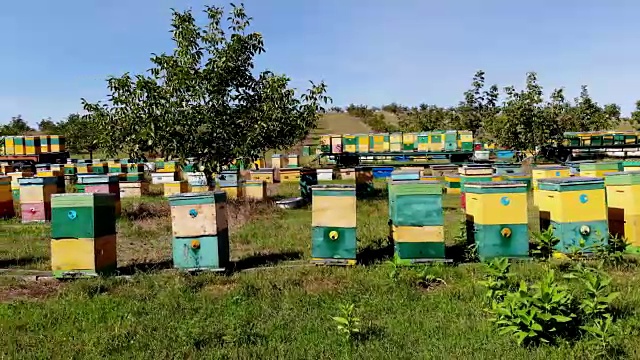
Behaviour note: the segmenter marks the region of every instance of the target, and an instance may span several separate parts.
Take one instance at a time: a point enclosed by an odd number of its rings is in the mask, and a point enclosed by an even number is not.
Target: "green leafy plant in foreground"
[[[549,226],[548,229],[540,233],[533,232],[532,234],[534,237],[535,249],[531,250],[533,254],[543,259],[550,260],[555,250],[555,248],[560,241],[560,239],[555,236],[553,226]]]
[[[356,309],[354,304],[345,304],[340,306],[341,316],[336,316],[331,318],[336,322],[338,332],[344,336],[345,340],[350,342],[354,340],[354,336],[360,332],[360,319],[356,315]]]

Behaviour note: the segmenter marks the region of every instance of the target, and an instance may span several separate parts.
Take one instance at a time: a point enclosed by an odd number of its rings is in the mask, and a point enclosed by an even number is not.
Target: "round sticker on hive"
[[[560,171],[556,171],[555,175],[558,177],[560,176]]]
[[[70,220],[74,220],[77,216],[77,212],[75,210],[72,210],[68,211],[68,217]]]
[[[189,215],[193,218],[195,218],[198,214],[198,213],[196,209],[190,209],[189,211]]]
[[[504,196],[500,199],[500,201],[502,205],[507,206],[510,204],[510,199],[508,197]]]
[[[579,197],[579,201],[583,204],[588,202],[588,196],[585,194],[581,194]]]

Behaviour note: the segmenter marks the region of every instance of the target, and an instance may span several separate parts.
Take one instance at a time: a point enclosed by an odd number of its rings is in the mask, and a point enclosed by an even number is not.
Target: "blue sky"
[[[425,0],[245,0],[247,11],[254,19],[253,28],[263,33],[268,51],[257,60],[258,67],[289,75],[295,87],[305,87],[308,80],[325,80],[336,105],[361,104],[380,105],[394,101],[410,105],[422,103],[453,105],[459,101],[477,69],[484,69],[491,84],[523,86],[526,71],[536,71],[548,94],[555,87],[565,87],[568,95],[577,96],[581,84],[589,85],[593,97],[600,103],[617,102],[627,115],[640,95],[639,49],[640,28],[637,24],[640,2],[631,0],[602,1],[596,0],[526,1],[488,0],[431,1]],[[128,72],[140,73],[149,67],[149,53],[173,50],[169,35],[170,7],[200,10],[204,4],[228,4],[214,1],[158,0],[31,0],[4,2],[0,15],[3,55],[0,59],[0,123],[19,113],[32,124],[47,116],[57,120],[80,109],[80,97],[100,101],[107,93],[105,77]]]

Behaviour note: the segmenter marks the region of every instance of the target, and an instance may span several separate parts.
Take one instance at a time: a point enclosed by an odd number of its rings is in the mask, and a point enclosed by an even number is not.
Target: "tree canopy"
[[[249,31],[251,19],[246,13],[244,7],[232,5],[225,22],[223,7],[205,6],[206,25],[200,27],[191,11],[173,11],[171,35],[176,49],[170,54],[153,54],[151,58],[152,68],[145,74],[132,75],[127,73],[119,77],[110,77],[107,81],[111,94],[105,103],[91,103],[82,99],[88,117],[94,120],[104,135],[99,141],[110,156],[122,150],[139,159],[144,152],[158,152],[161,156],[182,159],[194,156],[211,171],[238,158],[255,159],[267,150],[287,148],[301,141],[316,125],[324,104],[331,100],[326,95],[326,85],[322,82],[316,85],[312,81],[309,89],[301,94],[289,87],[290,78],[267,70],[257,73],[254,69],[254,58],[265,51],[262,34]]]

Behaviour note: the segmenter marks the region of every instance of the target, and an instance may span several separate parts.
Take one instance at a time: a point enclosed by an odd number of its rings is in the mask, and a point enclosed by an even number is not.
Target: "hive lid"
[[[605,173],[605,185],[610,186],[616,186],[633,185],[640,184],[640,171],[631,171],[629,172],[617,172]]]
[[[464,167],[462,168],[477,169],[492,169],[491,165],[481,164],[466,164],[462,166]]]
[[[580,170],[610,170],[620,170],[622,166],[622,162],[602,162],[598,163],[586,163],[580,164]]]
[[[566,166],[556,165],[544,165],[542,166],[537,166],[532,169],[533,171],[540,170],[538,171],[557,170],[567,170],[570,168]]]
[[[282,154],[274,154],[273,153],[272,158],[278,158],[282,157]]]
[[[116,199],[116,195],[111,193],[66,193],[64,194],[51,194],[51,204],[52,208],[69,207],[86,207],[106,205],[112,207]]]
[[[480,193],[478,194],[487,193],[522,193],[527,192],[527,185],[523,183],[518,182],[506,181],[497,181],[493,182],[472,182],[464,184],[464,189],[465,193]]]
[[[287,171],[294,172],[298,172],[303,168],[299,167],[289,167],[285,168],[280,168],[279,171],[282,172],[289,172]]]
[[[623,164],[623,166],[639,166],[640,168],[640,161],[624,161]]]
[[[433,170],[453,170],[458,169],[458,165],[452,164],[443,164],[439,165],[437,164],[433,164],[435,165],[430,165],[430,168]]]
[[[19,185],[44,185],[57,184],[58,181],[58,177],[31,177],[27,178],[19,178],[18,181]]]
[[[312,185],[311,188],[315,190],[344,190],[346,191],[351,190],[355,190],[355,186],[354,185],[336,184],[327,185],[329,184],[325,185]]]
[[[516,172],[514,173],[510,173],[502,175],[503,177],[508,178],[515,178],[526,177],[531,178],[531,175],[526,173],[520,172]]]
[[[184,205],[197,204],[216,203],[225,202],[227,198],[226,192],[222,191],[207,191],[209,192],[187,193],[182,193],[172,194],[167,197],[171,206],[177,206]]]
[[[119,180],[119,176],[112,174],[108,175],[106,174],[102,175],[98,174],[82,174],[77,176],[77,184],[94,184],[113,183],[117,183]]]
[[[561,191],[586,190],[597,189],[604,189],[604,179],[593,177],[585,177],[575,176],[577,177],[561,178],[547,178],[538,180],[538,185],[540,190]]]

